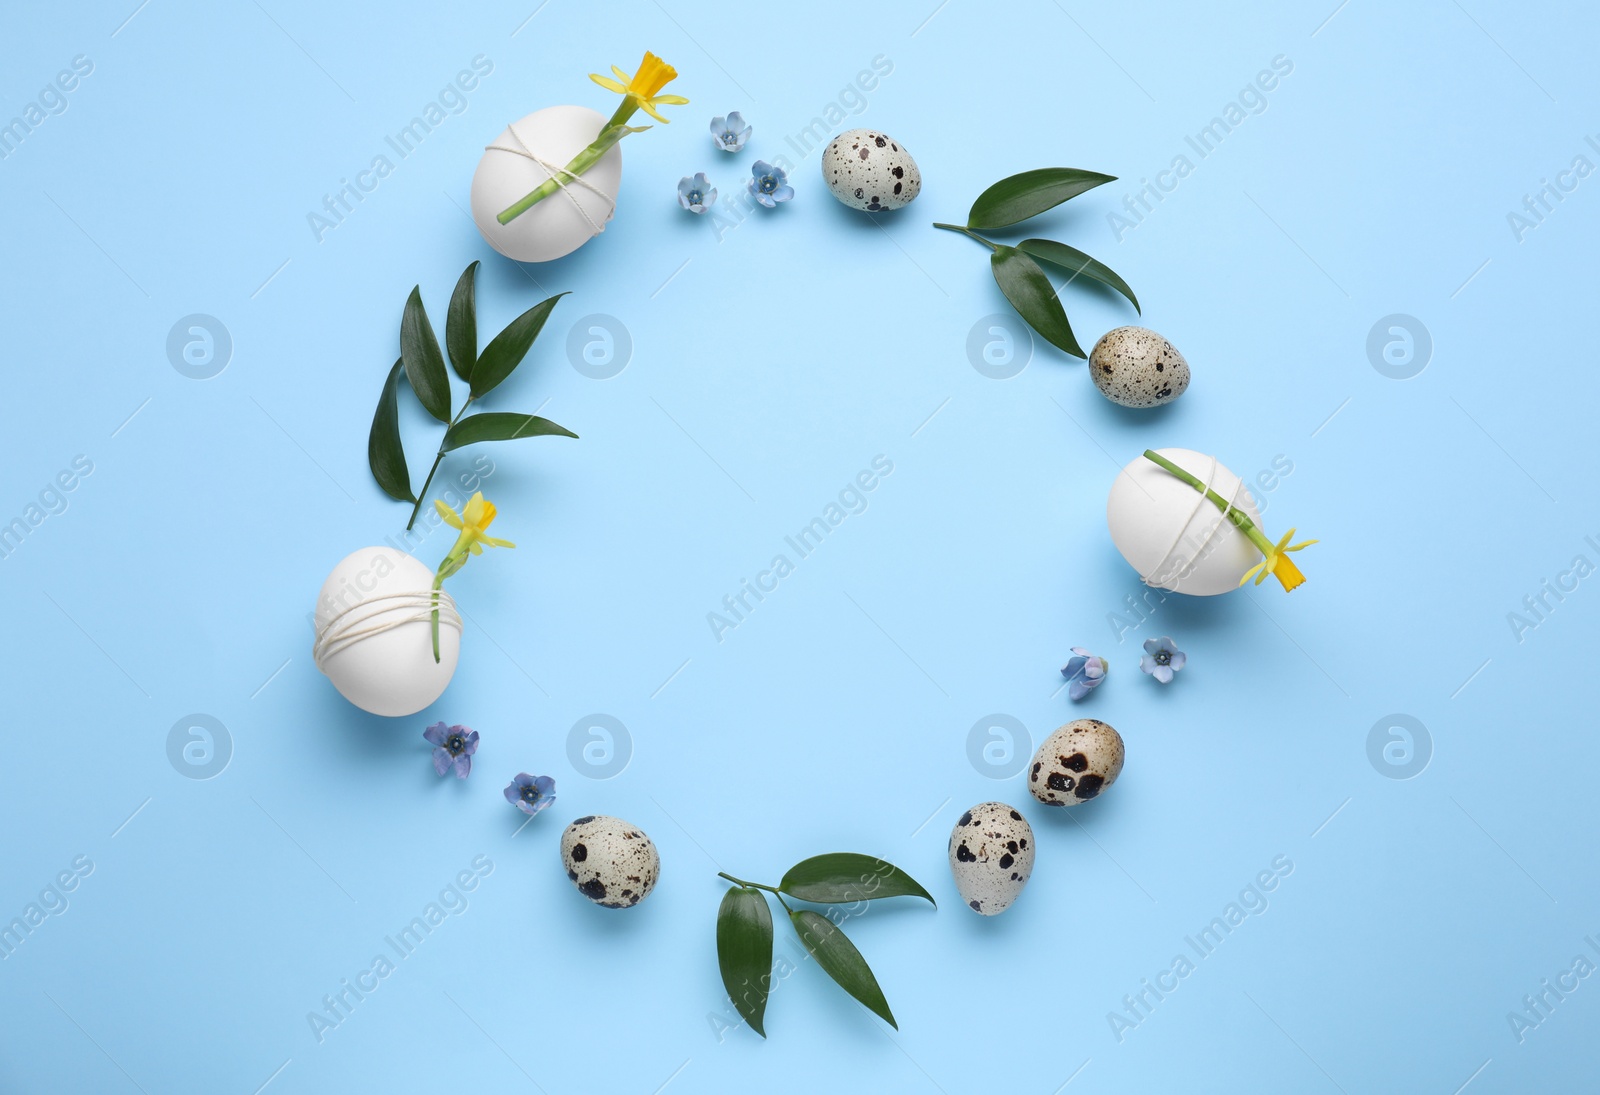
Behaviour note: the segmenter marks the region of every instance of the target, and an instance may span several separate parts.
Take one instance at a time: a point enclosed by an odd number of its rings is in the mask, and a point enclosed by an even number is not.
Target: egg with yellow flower
[[[354,551],[338,563],[321,587],[313,619],[317,635],[312,654],[317,665],[343,697],[369,713],[394,717],[412,715],[433,703],[445,691],[457,667],[460,648],[461,619],[448,595],[440,593],[439,657],[434,658],[431,621],[434,573],[416,557],[382,545]]]
[[[1180,593],[1205,596],[1225,593],[1237,588],[1249,570],[1262,562],[1262,553],[1240,529],[1200,492],[1141,455],[1127,465],[1113,483],[1107,503],[1107,522],[1114,545],[1147,585]],[[1255,501],[1244,481],[1212,456],[1181,448],[1155,450],[1208,486],[1259,526],[1260,517]]]
[[[1305,585],[1306,576],[1291,556],[1319,542],[1316,538],[1294,542],[1297,529],[1292,527],[1275,542],[1263,531],[1255,501],[1240,479],[1213,457],[1182,449],[1148,450],[1127,466],[1114,483],[1107,507],[1108,526],[1119,550],[1147,584],[1189,594],[1213,595],[1252,581],[1258,586],[1272,576],[1286,593]]]
[[[502,225],[497,216],[553,177],[561,176],[564,167],[593,141],[606,124],[606,116],[585,106],[563,105],[539,109],[506,127],[484,152],[473,178],[470,197],[472,216],[487,243],[506,257],[523,262],[544,262],[564,257],[598,235],[614,215],[622,170],[621,145],[614,145],[580,176],[565,180],[559,191]]]
[[[445,525],[458,531],[456,540],[433,573],[409,554],[384,547],[365,548],[341,560],[324,584],[313,617],[316,636],[313,647],[314,662],[343,696],[365,711],[386,716],[412,715],[438,699],[450,682],[459,658],[462,618],[442,584],[487,548],[515,548],[515,543],[487,534],[498,513],[495,505],[477,491],[458,512],[439,500],[434,507]]]
[[[661,107],[687,104],[687,98],[662,91],[678,75],[675,68],[648,51],[632,75],[612,65],[613,77],[591,74],[594,83],[623,97],[610,119],[583,106],[545,107],[510,125],[487,148],[472,182],[472,217],[489,244],[516,261],[543,262],[567,255],[603,231],[615,212],[621,173],[620,139],[649,127],[630,124],[634,114],[641,110],[662,125],[669,122]]]

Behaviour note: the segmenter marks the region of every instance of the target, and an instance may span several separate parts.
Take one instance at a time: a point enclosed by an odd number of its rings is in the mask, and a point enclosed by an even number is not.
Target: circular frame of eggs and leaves
[[[1030,239],[1011,244],[993,242],[979,233],[1012,227],[1113,178],[1076,169],[1050,168],[1009,177],[989,188],[974,202],[965,227],[936,225],[962,233],[989,248],[995,282],[1025,321],[1059,349],[1088,360],[1092,381],[1104,397],[1127,407],[1156,407],[1180,396],[1191,378],[1187,361],[1163,336],[1142,327],[1118,327],[1101,338],[1087,356],[1078,346],[1054,287],[1039,263],[1109,286],[1139,309],[1137,298],[1120,276],[1086,254],[1058,241]],[[567,201],[545,203],[507,228],[489,229],[488,218],[522,184],[502,168],[507,158],[562,159],[601,118],[577,106],[538,111],[508,129],[487,151],[472,185],[473,215],[491,246],[517,261],[544,261],[570,252],[599,232],[612,215],[621,178],[620,149],[609,149],[581,188],[568,188]],[[1031,876],[1036,854],[1034,831],[1018,809],[1003,802],[984,802],[964,811],[951,832],[948,853],[953,880],[964,903],[979,916],[994,916],[1014,905]],[[588,814],[572,822],[559,837],[562,866],[570,882],[587,900],[609,909],[633,908],[652,892],[662,867],[656,846],[644,832],[623,819]],[[869,213],[899,210],[919,197],[922,173],[909,151],[891,136],[871,128],[840,132],[823,150],[820,168],[830,194],[847,207]],[[1115,783],[1126,759],[1123,739],[1107,722],[1079,718],[1050,733],[1035,753],[1026,778],[1031,797],[1048,808],[1072,807],[1099,797]],[[871,994],[831,968],[830,973],[870,1007]],[[826,948],[801,930],[807,945],[827,969]],[[530,152],[523,136],[535,140],[538,151]],[[761,887],[802,897],[807,893]],[[440,670],[445,682],[453,665]],[[891,888],[872,897],[902,892]],[[880,1013],[892,1022],[885,1003]]]

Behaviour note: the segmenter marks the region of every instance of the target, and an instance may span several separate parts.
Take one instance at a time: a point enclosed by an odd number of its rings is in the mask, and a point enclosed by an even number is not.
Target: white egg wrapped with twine
[[[1107,522],[1114,545],[1147,585],[1190,595],[1211,596],[1237,589],[1245,573],[1262,561],[1262,552],[1201,492],[1141,455],[1124,468],[1111,487],[1107,505]],[[1195,476],[1258,526],[1261,519],[1252,495],[1241,479],[1212,456],[1181,448],[1167,448],[1154,451]]]
[[[592,109],[572,104],[539,109],[507,127],[486,149],[472,180],[470,203],[473,219],[487,243],[504,256],[520,262],[546,262],[568,255],[600,233],[614,214],[622,169],[620,145],[614,145],[577,178],[566,176],[562,169],[593,142],[607,123],[607,117]],[[502,226],[497,216],[554,177],[563,181],[559,189]]]
[[[412,715],[433,703],[447,688],[458,664],[462,622],[451,596],[441,590],[436,594],[439,614],[439,660],[434,658],[431,616],[434,607],[433,572],[415,557],[387,547],[368,547],[349,554],[335,566],[320,590],[314,619],[316,638],[313,651],[315,663],[343,696],[358,707],[373,714],[394,717]]]

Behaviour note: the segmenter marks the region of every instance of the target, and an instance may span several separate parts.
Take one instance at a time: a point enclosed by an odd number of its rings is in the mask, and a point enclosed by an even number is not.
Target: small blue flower
[[[702,214],[717,200],[717,190],[711,186],[705,174],[701,172],[694,175],[682,177],[678,185],[678,200],[681,207],[695,214]]]
[[[748,183],[750,191],[757,201],[767,208],[774,208],[777,203],[790,200],[794,195],[793,188],[788,185],[785,171],[759,159],[752,166],[752,177]]]
[[[479,732],[458,725],[449,725],[441,721],[427,728],[422,736],[435,747],[431,756],[437,774],[442,777],[453,768],[458,779],[465,779],[469,776],[472,765],[472,757],[479,744]]]
[[[547,776],[535,777],[526,773],[519,773],[515,778],[503,791],[507,801],[529,816],[534,816],[555,801],[554,787],[555,783],[554,778]]]
[[[1072,701],[1079,701],[1102,683],[1108,670],[1108,663],[1104,658],[1093,655],[1085,648],[1071,647],[1073,656],[1060,672],[1070,682],[1069,696]]]
[[[1163,636],[1158,639],[1145,640],[1143,646],[1145,653],[1140,662],[1141,671],[1152,676],[1162,684],[1170,683],[1177,671],[1182,669],[1186,663],[1186,655],[1178,650],[1170,637]]]
[[[726,152],[737,152],[742,149],[752,133],[752,127],[746,124],[740,112],[734,111],[725,116],[717,116],[710,121],[710,130],[717,147]]]

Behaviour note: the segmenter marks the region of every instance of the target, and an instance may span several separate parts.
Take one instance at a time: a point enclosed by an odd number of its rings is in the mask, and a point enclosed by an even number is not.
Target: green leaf
[[[409,475],[399,431],[397,404],[399,382],[402,372],[402,360],[397,360],[387,377],[373,419],[369,435],[369,464],[374,478],[386,494],[398,500],[416,503],[409,484]]]
[[[770,989],[773,958],[773,925],[767,899],[757,890],[743,887],[729,889],[720,906],[717,923],[717,944],[719,965],[724,986],[739,1013],[759,1035],[765,1038],[763,1018]]]
[[[478,359],[471,378],[471,389],[474,399],[483,396],[504,381],[525,357],[559,299],[567,293],[560,293],[539,303],[514,320],[490,342]]]
[[[1069,354],[1082,358],[1086,356],[1075,338],[1063,308],[1049,279],[1034,260],[1013,246],[1000,245],[991,257],[992,272],[999,287],[1024,320],[1047,340]]]
[[[463,272],[453,292],[447,313],[446,336],[446,347],[452,367],[461,379],[470,383],[477,356],[477,330],[475,308],[475,274],[480,262],[474,261]]]
[[[811,909],[790,912],[791,920],[803,943],[822,968],[847,992],[896,1029],[897,1025],[879,985],[863,957],[841,930],[825,917]]]
[[[1124,295],[1135,307],[1142,314],[1137,298],[1124,280],[1107,266],[1083,252],[1068,245],[1047,239],[1026,239],[1015,245],[1018,249],[1036,258],[1056,265],[1070,272],[1075,277],[1088,278],[1101,283]]]
[[[461,419],[448,429],[441,445],[441,451],[446,452],[482,441],[493,441],[552,435],[578,438],[576,434],[547,419],[533,415],[499,412],[484,412]]]
[[[404,309],[401,330],[401,354],[407,379],[425,409],[438,421],[450,421],[451,394],[443,357],[420,296],[420,287],[414,287]]]
[[[930,894],[910,876],[893,865],[875,857],[856,853],[831,853],[806,859],[792,867],[784,876],[778,888],[793,897],[817,903],[843,903],[897,896],[916,896],[936,904]]]
[[[1090,189],[1115,180],[1113,176],[1071,168],[1046,168],[1024,172],[999,181],[984,191],[974,202],[969,212],[968,227],[976,230],[995,229],[1015,224],[1048,210]]]

